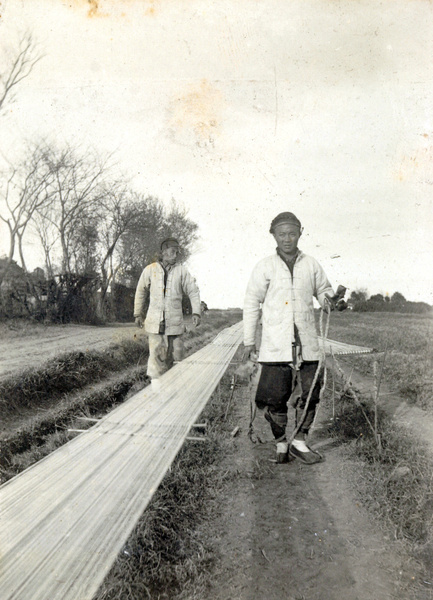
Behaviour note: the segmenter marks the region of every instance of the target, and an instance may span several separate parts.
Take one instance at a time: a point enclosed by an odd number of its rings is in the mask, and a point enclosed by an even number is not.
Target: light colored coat
[[[164,269],[158,261],[149,265],[143,270],[136,289],[134,307],[134,317],[143,316],[144,309],[147,298],[149,298],[149,306],[144,324],[145,331],[149,333],[158,333],[161,320],[165,319],[165,335],[180,335],[184,332],[182,306],[183,291],[189,296],[193,314],[201,315],[199,289],[194,279],[183,265],[175,264],[168,272],[165,293],[164,292]]]
[[[260,307],[262,303],[262,336],[259,357],[259,362],[292,362],[292,345],[294,341],[294,323],[297,326],[302,347],[302,360],[319,360],[320,356],[314,313],[313,296],[324,308],[325,294],[335,295],[323,269],[315,259],[299,251],[293,270],[293,277],[284,261],[276,254],[261,260],[254,269],[249,281],[245,297],[243,317],[244,323],[244,346],[255,344],[256,330],[260,315]]]

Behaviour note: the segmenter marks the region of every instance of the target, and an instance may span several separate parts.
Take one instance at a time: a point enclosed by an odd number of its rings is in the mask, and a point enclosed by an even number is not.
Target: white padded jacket
[[[164,288],[164,269],[158,261],[145,267],[141,275],[136,289],[134,307],[134,317],[142,316],[147,298],[149,298],[149,306],[144,324],[146,333],[158,333],[161,320],[165,319],[165,335],[181,335],[184,331],[182,307],[182,301],[183,291],[187,294],[191,302],[192,314],[201,314],[199,289],[194,279],[184,265],[175,264],[168,273],[165,292]]]
[[[255,344],[256,330],[260,315],[260,305],[262,305],[262,336],[258,361],[263,362],[292,362],[292,345],[294,341],[294,323],[297,326],[302,347],[302,359],[308,361],[319,360],[320,356],[314,313],[313,296],[323,308],[326,294],[333,296],[334,292],[323,269],[314,258],[306,255],[300,251],[293,268],[293,277],[284,261],[276,254],[261,260],[254,269],[249,281],[245,297],[243,316],[244,324],[244,342],[246,346]]]

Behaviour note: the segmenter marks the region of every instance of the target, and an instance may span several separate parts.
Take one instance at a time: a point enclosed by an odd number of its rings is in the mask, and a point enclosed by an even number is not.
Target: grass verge
[[[26,409],[42,410],[57,403],[64,395],[84,388],[88,385],[97,383],[113,373],[117,373],[134,365],[143,364],[148,355],[147,343],[126,340],[111,345],[102,351],[75,351],[63,354],[41,366],[25,370],[0,381],[0,419],[4,419]],[[203,344],[215,336],[218,331],[239,321],[241,317],[240,311],[212,310],[205,316],[199,328],[188,330],[183,337],[187,351],[196,347],[198,338]]]
[[[142,363],[147,357],[148,353],[147,346],[133,341],[125,340],[102,351],[83,352],[76,351],[61,355],[48,362],[40,368],[32,368],[0,381],[0,418],[4,418],[26,409],[33,408],[42,409],[57,403],[65,394],[82,389],[86,386],[100,381],[113,372],[118,372],[134,364]]]
[[[128,554],[121,553],[98,593],[97,599],[142,600],[146,598],[181,600],[206,597],[207,576],[219,556],[212,543],[200,529],[207,517],[218,515],[217,492],[233,474],[227,472],[222,473],[218,466],[220,457],[233,442],[223,421],[228,381],[227,376],[222,383],[222,395],[214,394],[200,418],[208,423],[206,442],[187,442],[159,487],[128,543]],[[143,385],[145,366],[136,368],[120,377],[116,373],[110,381],[102,381],[94,389],[82,388],[80,392],[65,396],[41,413],[40,409],[32,424],[19,430],[11,437],[3,442],[1,476],[5,480],[22,471],[71,439],[66,428],[76,425],[74,419],[80,414],[90,416],[100,411],[107,412],[115,403],[122,402],[135,382]],[[216,335],[218,331],[239,321],[239,313],[220,311],[199,328],[185,334],[186,353],[194,351]],[[37,407],[37,402],[30,402],[30,407]]]
[[[433,317],[429,315],[411,315],[395,313],[358,313],[350,311],[336,312],[332,315],[329,332],[329,338],[349,343],[375,348],[381,351],[387,350],[384,371],[384,376],[387,381],[392,383],[392,388],[408,402],[416,404],[422,408],[433,412],[433,381],[432,377],[433,365]],[[366,375],[372,376],[372,360],[368,357],[358,356],[357,361],[357,368]]]
[[[78,417],[101,417],[127,398],[129,394],[145,386],[147,381],[146,366],[128,369],[121,376],[117,375],[112,379],[102,382],[92,388],[64,396],[58,403],[30,419],[28,423],[23,425],[0,440],[0,484],[21,472],[72,439],[67,428],[86,428],[91,425]]]
[[[1,430],[0,435],[0,483],[5,482],[71,439],[68,428],[84,429],[91,425],[80,420],[79,416],[101,417],[132,394],[142,388],[147,382],[145,361],[147,357],[147,349],[141,342],[125,341],[110,347],[103,352],[81,353],[72,353],[59,358],[40,369],[32,369],[0,383],[0,391],[3,395],[0,405]],[[240,316],[238,311],[215,311],[205,318],[202,326],[187,332],[184,337],[186,354],[191,353],[209,341],[222,329],[238,321]]]
[[[379,451],[371,432],[358,406],[342,399],[340,412],[330,429],[332,435],[344,443],[346,455],[350,462],[354,486],[362,503],[377,517],[390,536],[407,544],[412,555],[423,563],[429,578],[433,577],[433,490],[432,457],[422,443],[402,428],[394,424],[390,418],[380,410],[378,416],[378,429],[382,435],[382,452]],[[363,400],[363,408],[372,422],[373,412],[370,402]]]

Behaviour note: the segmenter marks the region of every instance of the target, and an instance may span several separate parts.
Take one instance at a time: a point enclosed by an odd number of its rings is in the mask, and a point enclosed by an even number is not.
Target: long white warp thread
[[[149,386],[117,408],[93,427],[5,484],[0,487],[1,519],[0,599],[8,600],[91,600],[182,445],[190,429],[218,384],[240,343],[242,336],[242,322],[220,333],[213,342],[175,366],[160,379],[161,388],[156,395]]]

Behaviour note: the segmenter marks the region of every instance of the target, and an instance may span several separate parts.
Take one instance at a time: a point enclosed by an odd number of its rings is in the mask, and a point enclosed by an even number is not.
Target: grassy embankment
[[[140,342],[125,341],[110,346],[102,352],[73,352],[60,356],[40,367],[26,370],[0,382],[0,420],[2,424],[0,435],[1,452],[0,477],[1,483],[17,474],[71,439],[68,428],[85,428],[90,425],[78,417],[98,417],[108,412],[117,404],[124,401],[126,397],[142,388],[147,382],[146,371],[147,347]],[[186,352],[191,353],[214,337],[217,332],[239,320],[241,313],[213,310],[206,315],[200,327],[184,333]],[[26,328],[19,327],[18,334]]]
[[[331,430],[345,445],[346,455],[349,460],[351,478],[361,500],[378,518],[390,536],[407,544],[411,553],[422,561],[430,578],[433,577],[433,495],[432,458],[423,442],[402,427],[395,424],[383,409],[386,397],[379,404],[378,429],[381,433],[383,449],[379,451],[370,430],[359,408],[352,399],[343,397],[337,404],[337,418]],[[329,334],[330,338],[383,350],[387,347],[384,378],[391,387],[406,400],[426,409],[426,418],[433,419],[432,376],[433,349],[431,343],[433,321],[430,317],[380,313],[347,313],[333,316]],[[367,357],[357,357],[350,362],[365,374],[372,376],[372,359]],[[364,409],[373,423],[372,395],[361,397]]]

